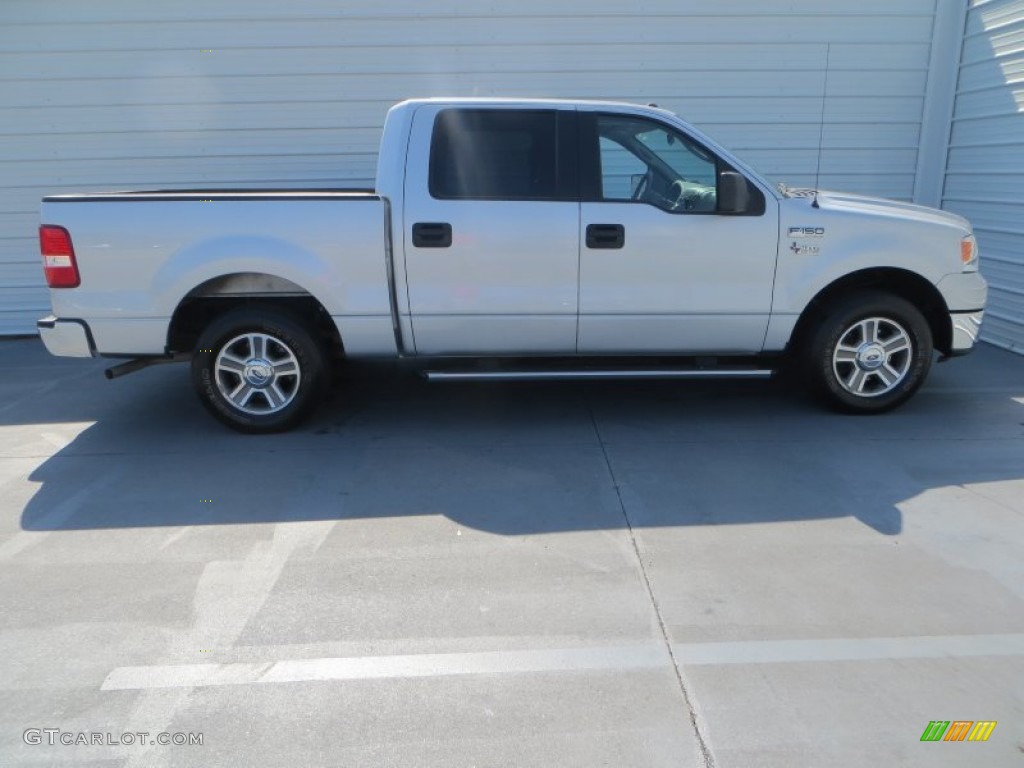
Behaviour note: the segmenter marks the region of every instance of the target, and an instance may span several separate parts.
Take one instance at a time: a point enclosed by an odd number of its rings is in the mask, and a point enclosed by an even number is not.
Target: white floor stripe
[[[254,683],[272,683],[329,680],[355,680],[477,674],[501,674],[531,672],[635,669],[656,667],[668,664],[669,659],[664,647],[652,644],[643,646],[607,647],[495,652],[405,655],[366,657],[303,659],[261,663],[202,664],[170,666],[122,667],[112,671],[101,686],[103,690],[136,689],[183,686],[192,687]]]
[[[539,650],[283,660],[275,662],[120,667],[113,670],[102,683],[101,690],[124,690],[340,680],[356,680],[465,675],[639,669],[666,666],[671,662],[662,645],[640,645]],[[767,641],[677,644],[672,647],[683,666],[841,661],[856,661],[1024,655],[1024,634]]]
[[[709,665],[843,661],[866,661],[873,660],[1024,655],[1024,634],[997,634],[991,635],[929,636],[884,638],[828,639],[678,644],[672,647],[682,665]]]

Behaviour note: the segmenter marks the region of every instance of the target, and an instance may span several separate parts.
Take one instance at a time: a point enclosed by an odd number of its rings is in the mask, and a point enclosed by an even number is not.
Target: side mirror
[[[750,203],[750,192],[749,183],[743,175],[735,171],[722,171],[718,176],[717,198],[718,202],[717,211],[723,214],[742,214],[748,211]]]

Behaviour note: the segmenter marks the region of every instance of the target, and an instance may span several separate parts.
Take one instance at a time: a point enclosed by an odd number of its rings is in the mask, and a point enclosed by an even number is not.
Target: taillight
[[[40,249],[43,261],[45,278],[49,287],[54,288],[70,288],[77,287],[80,283],[80,279],[70,235],[64,227],[50,225],[41,225],[39,229]]]

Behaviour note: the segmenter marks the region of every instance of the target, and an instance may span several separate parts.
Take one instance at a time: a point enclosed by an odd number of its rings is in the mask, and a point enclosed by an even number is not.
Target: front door
[[[769,318],[777,249],[777,203],[748,182],[751,201],[742,214],[720,212],[717,192],[720,174],[735,171],[676,127],[636,115],[580,112],[581,177],[584,188],[580,228],[581,237],[578,350],[581,354],[630,353],[671,354],[723,353],[746,354],[761,352]]]
[[[557,151],[560,143],[575,137],[575,109],[460,108],[426,105],[414,115],[406,177],[403,242],[408,295],[416,353],[427,355],[463,355],[574,354],[576,346],[577,300],[579,253],[579,207],[574,154]],[[413,148],[430,146],[430,156],[417,156]]]

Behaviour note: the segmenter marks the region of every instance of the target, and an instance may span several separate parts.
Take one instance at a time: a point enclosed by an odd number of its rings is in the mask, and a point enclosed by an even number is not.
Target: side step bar
[[[492,371],[459,370],[448,371],[426,370],[421,373],[428,381],[479,381],[492,380],[515,381],[564,380],[622,380],[645,379],[767,379],[775,375],[772,369],[727,369],[710,369],[586,370],[526,370]]]

